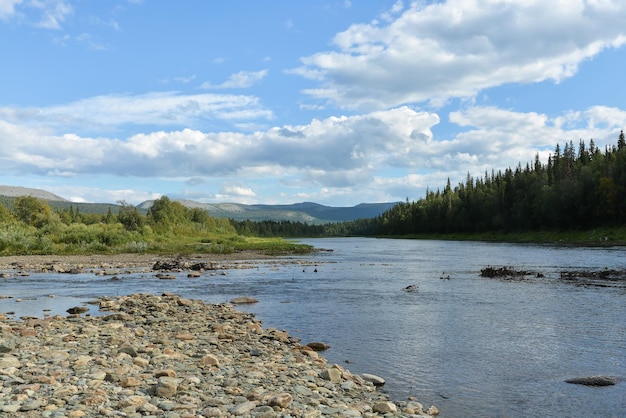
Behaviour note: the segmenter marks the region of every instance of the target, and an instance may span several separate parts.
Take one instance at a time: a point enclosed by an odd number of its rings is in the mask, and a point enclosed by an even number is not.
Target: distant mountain
[[[320,224],[332,222],[353,221],[351,220],[374,218],[397,204],[396,202],[386,203],[364,203],[351,207],[332,207],[310,202],[282,205],[265,205],[261,204],[249,205],[233,203],[217,203],[213,204],[203,203],[191,200],[175,200],[189,208],[199,208],[208,211],[211,216],[218,218],[228,218],[241,221],[243,220],[260,221],[266,220],[302,222],[310,224]],[[110,210],[116,215],[121,205],[102,203],[78,203],[69,201],[59,196],[44,190],[13,186],[0,186],[0,195],[11,202],[18,196],[30,196],[47,200],[52,208],[63,210],[72,207],[83,213],[94,213],[105,214]],[[137,205],[139,212],[145,214],[153,204],[153,199]]]
[[[37,198],[51,201],[55,201],[66,202],[67,200],[59,196],[47,191],[39,189],[28,188],[16,186],[12,186],[0,185],[0,196],[13,197],[27,196],[31,196]]]
[[[208,211],[211,216],[219,218],[229,218],[237,220],[249,220],[256,221],[269,220],[280,221],[284,220],[305,222],[311,224],[316,224],[332,222],[351,221],[357,219],[373,218],[381,214],[388,209],[396,205],[396,203],[364,203],[351,207],[332,207],[310,202],[284,205],[267,205],[259,204],[249,205],[233,203],[220,203],[210,204],[187,200],[175,200],[190,208],[200,208]],[[150,208],[154,201],[150,200],[139,204],[138,208],[146,210]]]

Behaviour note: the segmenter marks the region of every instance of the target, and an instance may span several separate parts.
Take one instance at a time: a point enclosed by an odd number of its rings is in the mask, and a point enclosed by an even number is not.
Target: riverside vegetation
[[[226,254],[239,251],[250,250],[266,254],[305,253],[311,250],[310,246],[294,243],[278,238],[262,238],[244,237],[238,234],[228,220],[212,218],[205,210],[195,208],[189,209],[165,196],[157,200],[147,214],[143,214],[135,207],[122,202],[116,214],[110,208],[106,214],[82,213],[73,207],[52,210],[46,201],[29,196],[22,196],[14,199],[5,198],[0,203],[0,255],[57,254],[111,254],[128,253],[185,254],[196,253],[200,254],[215,253]]]

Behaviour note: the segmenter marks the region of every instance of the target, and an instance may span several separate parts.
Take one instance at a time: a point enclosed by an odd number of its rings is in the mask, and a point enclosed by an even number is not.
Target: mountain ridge
[[[288,221],[315,224],[349,221],[376,217],[397,204],[399,202],[377,203],[363,203],[350,207],[338,207],[328,206],[313,202],[303,202],[291,204],[251,204],[229,203],[204,203],[192,200],[182,199],[170,199],[180,203],[188,208],[196,208],[207,210],[211,216],[218,218],[227,218],[239,221]],[[116,213],[121,205],[104,203],[79,203],[70,201],[50,192],[44,190],[17,186],[0,186],[0,196],[11,198],[22,196],[31,196],[49,201],[52,207],[62,209],[73,206],[85,213],[101,213],[106,214],[109,209]],[[148,200],[135,205],[141,213],[147,213],[155,200]]]

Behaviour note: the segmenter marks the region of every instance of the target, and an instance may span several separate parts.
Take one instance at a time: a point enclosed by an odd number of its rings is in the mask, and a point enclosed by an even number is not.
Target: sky
[[[593,140],[597,146],[615,145],[626,120],[626,0],[452,0],[442,1],[272,0],[186,1],[147,0],[0,0],[0,184],[44,189],[72,201],[135,204],[162,196],[208,203],[281,204],[315,202],[335,207],[423,198],[426,190],[444,189],[448,178],[454,186],[468,178],[534,161],[536,154],[545,163],[557,144]]]

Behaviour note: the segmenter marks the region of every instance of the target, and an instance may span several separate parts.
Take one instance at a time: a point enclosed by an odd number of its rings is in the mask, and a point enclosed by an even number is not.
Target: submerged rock
[[[569,379],[565,381],[566,383],[583,385],[590,386],[610,386],[614,385],[618,383],[618,378],[613,376],[605,376],[597,375],[593,376],[581,377]]]
[[[231,300],[232,305],[233,304],[251,304],[259,302],[257,299],[250,297],[238,297]]]
[[[418,285],[412,284],[414,285],[410,285],[403,288],[404,291],[409,292],[417,292],[419,289]]]
[[[77,306],[70,308],[65,311],[71,314],[81,314],[86,312],[89,311],[89,308],[84,306]]]

